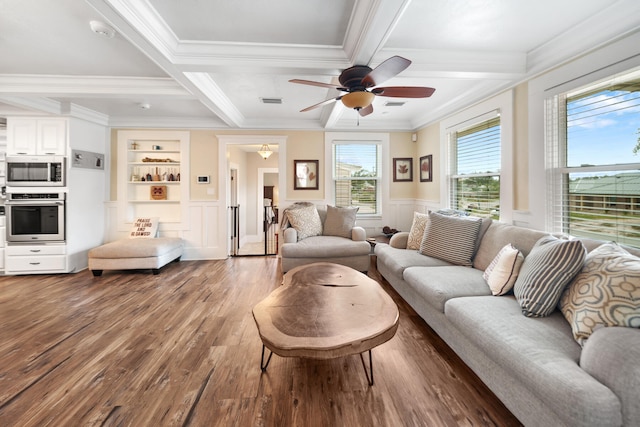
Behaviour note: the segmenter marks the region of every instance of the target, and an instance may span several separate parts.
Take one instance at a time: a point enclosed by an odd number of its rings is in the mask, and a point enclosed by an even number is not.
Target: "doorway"
[[[255,256],[276,255],[278,251],[279,237],[279,211],[278,207],[281,191],[284,181],[279,172],[283,160],[279,156],[279,152],[287,137],[245,136],[221,136],[219,137],[221,158],[225,162],[224,187],[228,210],[227,233],[229,240],[229,256]],[[273,153],[266,160],[257,153],[265,142]]]

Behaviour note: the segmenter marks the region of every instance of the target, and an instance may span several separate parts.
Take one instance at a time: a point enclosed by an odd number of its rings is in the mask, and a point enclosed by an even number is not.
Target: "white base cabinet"
[[[8,274],[61,273],[67,272],[66,244],[45,244],[43,245],[7,245],[5,249],[5,272]]]

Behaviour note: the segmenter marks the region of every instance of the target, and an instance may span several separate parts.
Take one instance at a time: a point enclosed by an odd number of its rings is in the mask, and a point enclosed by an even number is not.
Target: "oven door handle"
[[[5,205],[10,206],[31,206],[29,205],[38,206],[60,206],[64,205],[64,201],[46,201],[26,200],[24,201],[10,200],[5,201]]]

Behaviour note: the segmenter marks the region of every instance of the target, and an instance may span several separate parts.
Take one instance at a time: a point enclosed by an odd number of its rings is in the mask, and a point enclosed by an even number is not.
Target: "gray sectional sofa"
[[[406,249],[408,233],[396,233],[388,245],[378,244],[375,248],[378,270],[391,285],[482,380],[520,421],[527,426],[640,426],[640,328],[608,327],[596,330],[583,347],[574,339],[570,325],[558,310],[547,317],[534,318],[523,316],[519,303],[513,295],[493,296],[482,274],[501,248],[511,242],[526,257],[537,242],[545,233],[493,221],[480,232],[472,267],[453,265],[440,259],[423,255],[419,251]],[[602,242],[584,240],[586,250],[592,250]],[[640,251],[631,249],[637,257]]]

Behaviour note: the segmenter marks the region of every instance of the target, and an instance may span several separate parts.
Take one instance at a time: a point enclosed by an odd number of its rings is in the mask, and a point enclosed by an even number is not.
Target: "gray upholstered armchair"
[[[283,273],[295,267],[316,262],[329,262],[345,265],[363,272],[368,271],[370,261],[369,257],[371,250],[370,244],[366,240],[366,231],[361,227],[355,226],[355,216],[358,208],[338,208],[330,206],[319,208],[310,203],[297,203],[284,210],[281,225],[283,233],[283,243],[281,252]]]

